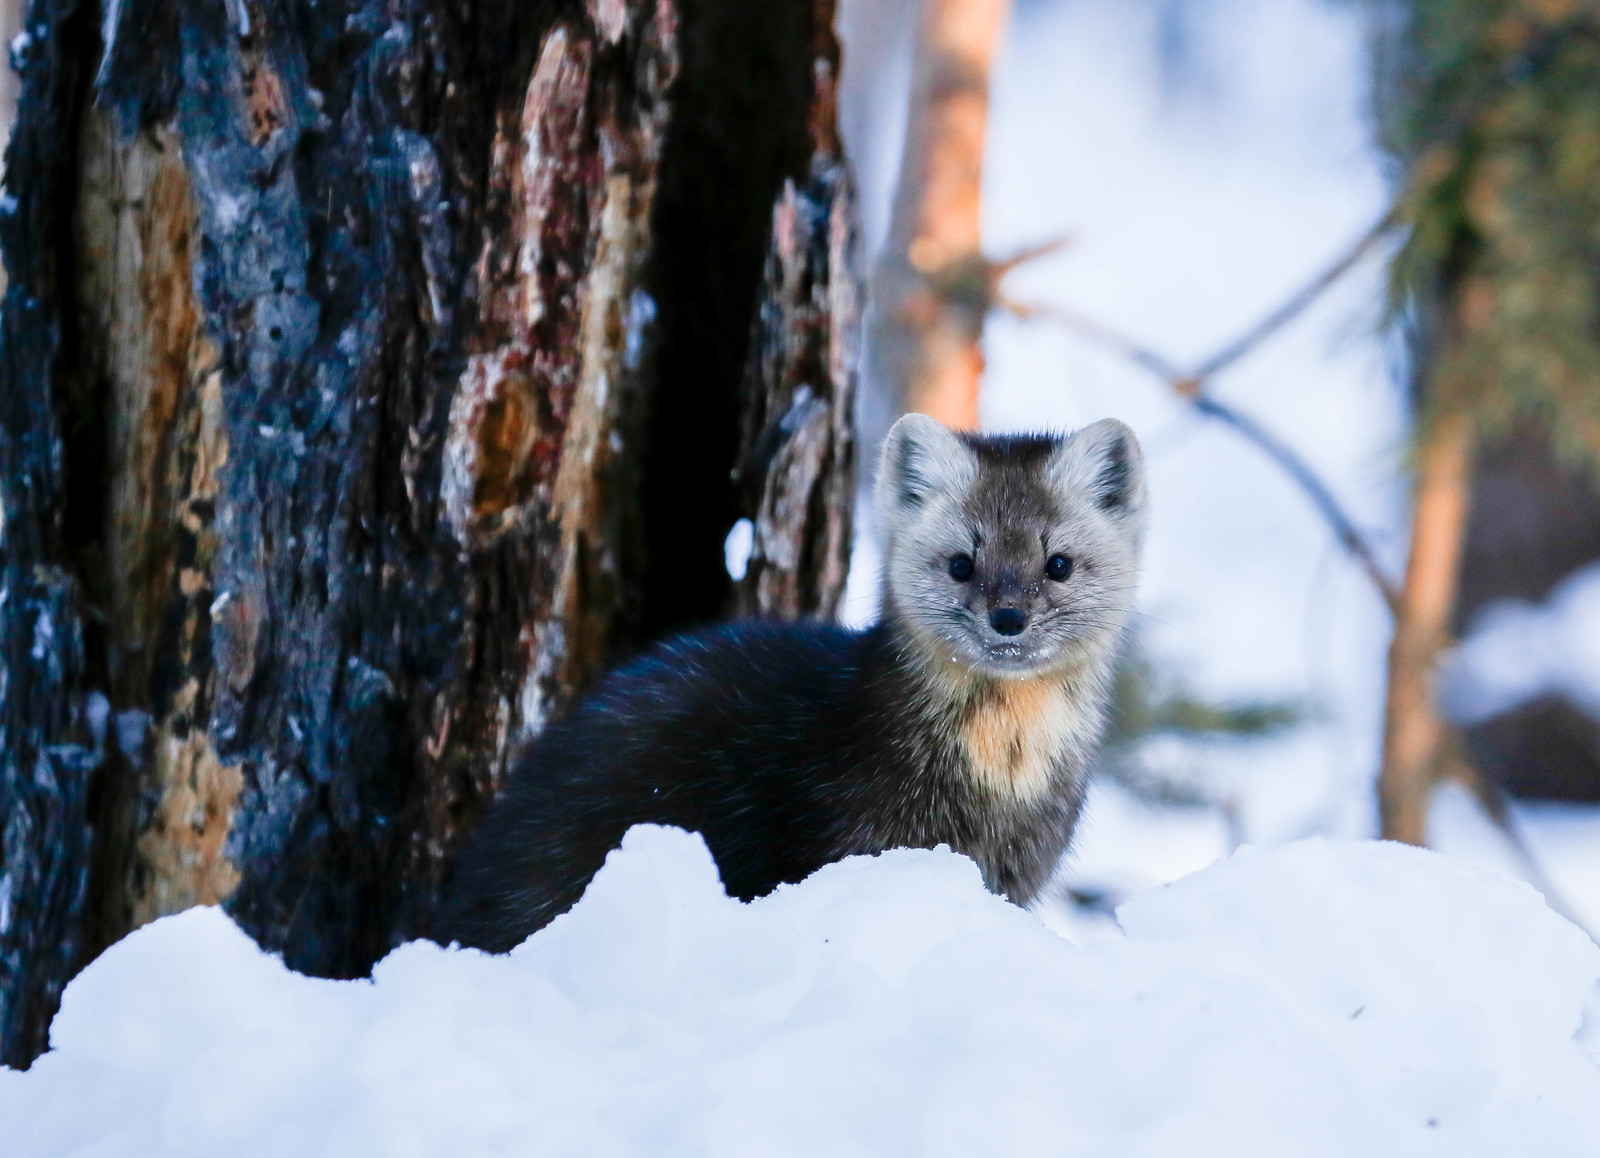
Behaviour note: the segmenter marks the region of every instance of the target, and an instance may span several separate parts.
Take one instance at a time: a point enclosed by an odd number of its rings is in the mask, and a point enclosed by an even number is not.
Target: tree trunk
[[[299,970],[358,976],[397,941],[424,931],[447,860],[501,779],[511,747],[550,720],[604,665],[650,635],[724,612],[734,601],[721,543],[735,517],[771,493],[803,508],[772,524],[770,553],[792,570],[787,588],[740,604],[787,614],[831,612],[843,583],[853,482],[851,183],[832,132],[838,59],[829,0],[590,0],[585,4],[360,0],[124,0],[102,12],[78,0],[34,0],[20,53],[24,86],[7,178],[3,471],[0,801],[0,1047],[13,1065],[38,1053],[61,985],[92,953],[140,923],[196,903],[222,902],[245,929]],[[779,415],[766,457],[740,453],[754,415]]]
[[[1382,767],[1378,787],[1382,837],[1425,845],[1428,797],[1448,758],[1446,727],[1436,711],[1433,695],[1433,677],[1438,653],[1450,636],[1469,502],[1472,441],[1472,417],[1461,410],[1438,415],[1423,434],[1410,554],[1390,651]]]
[[[990,298],[989,270],[981,251],[981,185],[990,71],[1009,9],[1009,0],[923,0],[915,49],[913,82],[905,142],[885,251],[874,279],[874,353],[881,375],[903,409],[926,413],[955,428],[976,427],[978,387],[983,368],[981,338]]]

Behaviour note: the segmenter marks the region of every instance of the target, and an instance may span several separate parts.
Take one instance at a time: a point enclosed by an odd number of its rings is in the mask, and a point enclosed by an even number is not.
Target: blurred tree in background
[[[918,16],[907,123],[887,238],[873,278],[873,377],[900,410],[926,413],[955,429],[975,429],[978,424],[978,395],[984,364],[980,339],[992,303],[993,277],[981,247],[981,194],[990,76],[1010,7],[1010,0],[923,0]]]
[[[1385,836],[1423,842],[1428,791],[1465,753],[1437,714],[1431,685],[1439,652],[1470,611],[1506,594],[1540,598],[1568,571],[1594,557],[1595,505],[1584,498],[1600,453],[1600,5],[1582,0],[1384,0],[1376,5],[1376,105],[1383,144],[1401,166],[1402,215],[1411,230],[1393,265],[1393,305],[1409,334],[1413,358],[1417,486],[1411,552],[1390,661],[1390,685],[1380,802]],[[1499,738],[1500,748],[1536,758],[1547,720],[1534,713]],[[1495,756],[1480,728],[1474,754]],[[1588,793],[1600,789],[1591,750]],[[1475,478],[1484,501],[1469,515]]]

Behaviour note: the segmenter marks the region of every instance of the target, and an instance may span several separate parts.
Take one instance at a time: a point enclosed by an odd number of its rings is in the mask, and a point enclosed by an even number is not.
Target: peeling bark
[[[0,485],[0,1044],[18,1065],[37,1053],[62,983],[95,951],[140,923],[196,903],[219,903],[295,969],[358,976],[399,940],[424,932],[448,860],[499,783],[511,746],[560,712],[602,667],[649,636],[730,606],[720,544],[747,497],[765,531],[754,607],[782,615],[833,611],[848,563],[854,357],[853,201],[833,122],[837,50],[824,0],[780,0],[753,13],[729,0],[590,0],[585,4],[250,0],[121,0],[106,16],[73,0],[33,0],[19,117],[7,180],[17,208],[0,222],[11,286],[5,300]],[[741,457],[740,430],[780,432]]]
[[[817,169],[803,189],[787,183],[776,210],[747,387],[743,442],[736,478],[752,482],[745,495],[745,510],[753,525],[753,550],[738,590],[738,608],[743,614],[836,616],[848,569],[856,456],[853,420],[860,304],[852,271],[855,258],[855,215],[851,174],[842,161],[819,152]]]
[[[76,289],[82,339],[77,372],[87,395],[101,398],[108,425],[107,498],[103,574],[91,576],[91,588],[102,591],[106,615],[107,693],[116,724],[111,734],[121,775],[109,777],[100,807],[93,894],[99,938],[197,903],[216,903],[231,893],[239,878],[222,849],[242,781],[237,765],[221,766],[208,736],[196,726],[196,708],[210,671],[211,574],[217,545],[212,520],[229,447],[223,423],[220,352],[205,330],[193,291],[193,254],[198,247],[197,222],[179,137],[169,125],[138,132],[125,141],[102,112],[88,109],[79,134],[79,192],[74,223]]]
[[[831,0],[806,0],[754,5],[711,0],[684,0],[681,42],[683,67],[663,158],[655,222],[659,240],[651,259],[647,287],[657,310],[654,389],[643,473],[641,631],[646,638],[723,617],[741,602],[724,564],[723,542],[735,521],[752,513],[751,498],[763,485],[740,470],[750,397],[751,336],[761,333],[758,306],[769,255],[774,212],[789,181],[802,191],[838,154],[832,101],[839,69]],[[848,408],[846,389],[829,387],[829,395]]]

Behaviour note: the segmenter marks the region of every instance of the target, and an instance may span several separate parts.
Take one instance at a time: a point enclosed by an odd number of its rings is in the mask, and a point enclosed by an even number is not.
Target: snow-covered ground
[[[47,1054],[27,1073],[0,1070],[0,1152],[9,1158],[333,1155],[733,1155],[1029,1155],[1206,1158],[1588,1156],[1600,1151],[1600,1070],[1573,1036],[1600,968],[1600,950],[1523,886],[1407,846],[1315,841],[1240,855],[1123,906],[1124,937],[1077,946],[984,890],[972,863],[946,851],[903,851],[843,862],[748,906],[725,897],[702,841],[673,829],[637,828],[611,858],[579,906],[504,958],[409,944],[378,965],[371,982],[306,979],[261,952],[216,909],[196,909],[141,929],[107,952],[68,987]]]
[[[1067,250],[1015,273],[1006,287],[1018,299],[1064,305],[1135,337],[1184,365],[1214,352],[1340,256],[1386,208],[1385,168],[1370,131],[1364,6],[1327,0],[1020,0],[995,74],[985,175],[985,248],[999,256],[1047,238],[1071,237]],[[1302,496],[1261,454],[1228,431],[1194,417],[1142,371],[1049,326],[998,317],[989,325],[982,416],[988,428],[1070,427],[1112,414],[1135,426],[1150,458],[1154,518],[1140,601],[1142,642],[1210,698],[1276,698],[1310,705],[1314,719],[1279,740],[1251,745],[1188,745],[1167,755],[1195,767],[1233,813],[1146,808],[1108,784],[1093,793],[1072,864],[1074,884],[1126,894],[1199,868],[1243,840],[1266,846],[1316,833],[1348,838],[1372,835],[1388,613]],[[1393,353],[1380,332],[1384,271],[1380,254],[1359,267],[1297,322],[1214,381],[1215,391],[1283,436],[1320,472],[1399,575],[1404,559],[1406,416]],[[881,242],[903,125],[912,7],[906,0],[843,0],[841,24],[846,50],[843,126],[861,172],[867,242]],[[1507,608],[1462,655],[1455,687],[1478,704],[1523,693],[1508,680],[1566,686],[1600,668],[1600,630],[1580,636],[1525,609]],[[1527,839],[1575,909],[1600,917],[1600,810],[1544,805],[1522,812]],[[1446,794],[1433,830],[1437,847],[1514,873],[1518,867],[1472,804]],[[863,542],[846,611],[858,621],[872,618],[876,553]],[[1577,582],[1554,610],[1570,619],[1590,588]],[[851,73],[852,52],[871,67]]]

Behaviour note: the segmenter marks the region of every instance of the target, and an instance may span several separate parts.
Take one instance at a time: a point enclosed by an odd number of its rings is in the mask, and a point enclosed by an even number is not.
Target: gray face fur
[[[1068,436],[979,436],[953,433],[929,417],[909,414],[896,424],[885,443],[876,485],[876,507],[885,532],[884,593],[886,615],[895,613],[931,656],[949,659],[986,675],[1023,676],[1067,668],[1104,653],[1118,635],[1130,608],[1146,518],[1142,457],[1133,430],[1117,420],[1105,419]],[[1055,555],[1071,561],[1065,580],[1052,579],[1046,569]],[[959,563],[953,576],[952,559],[970,558],[970,578]]]

